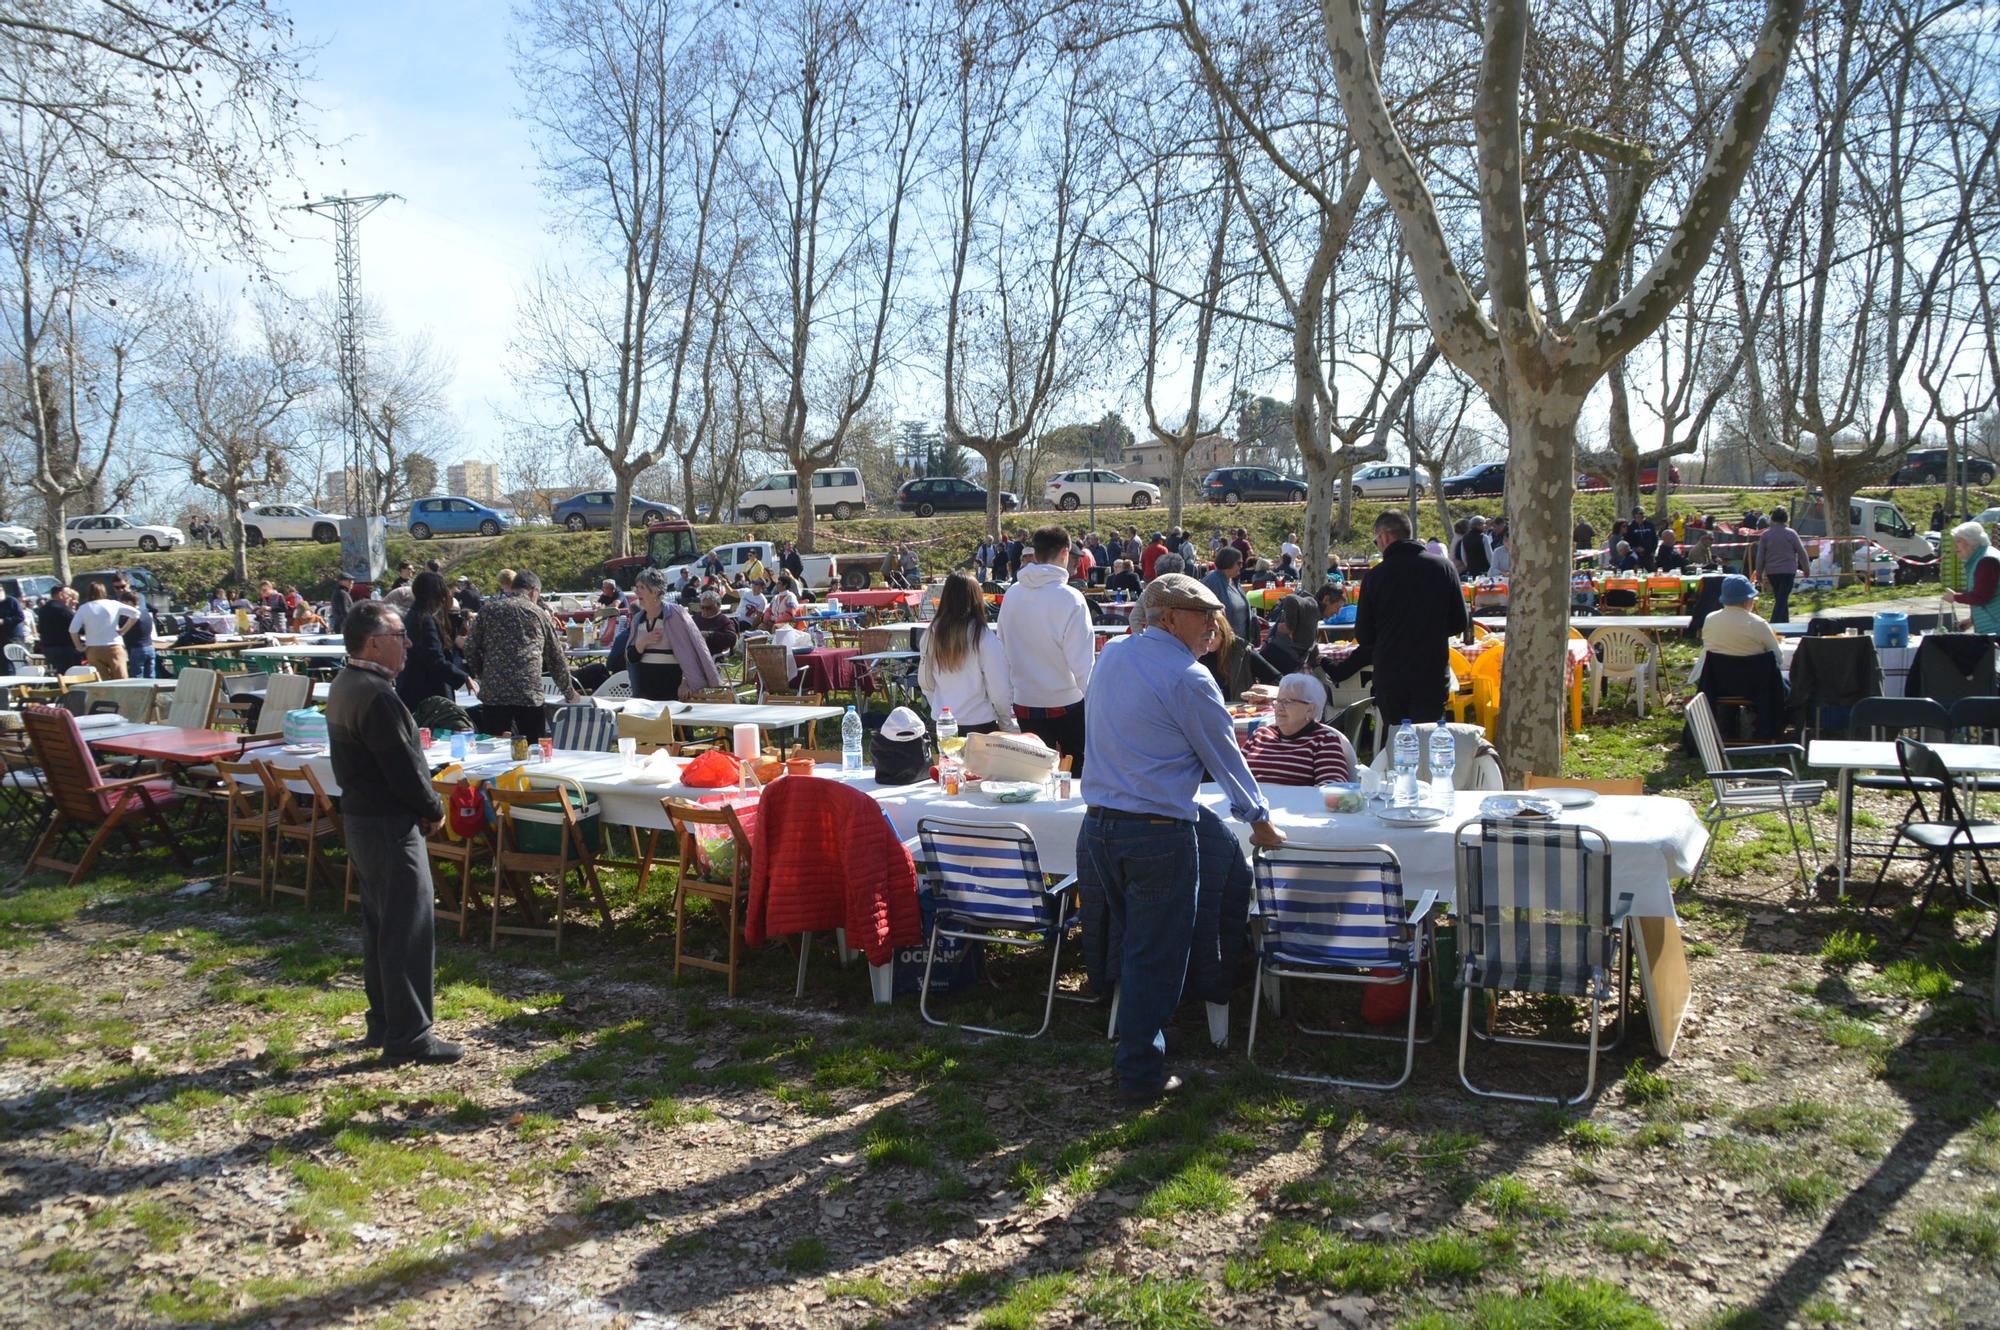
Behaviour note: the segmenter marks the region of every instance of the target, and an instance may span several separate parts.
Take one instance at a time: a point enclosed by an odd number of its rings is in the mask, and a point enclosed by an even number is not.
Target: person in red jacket
[[[1141,572],[1146,581],[1151,581],[1156,575],[1155,571],[1158,560],[1168,552],[1163,533],[1155,532],[1141,555]]]

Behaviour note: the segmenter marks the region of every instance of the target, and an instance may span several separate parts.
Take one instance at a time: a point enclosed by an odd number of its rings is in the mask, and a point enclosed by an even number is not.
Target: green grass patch
[[[1544,1197],[1528,1184],[1511,1175],[1503,1174],[1481,1183],[1472,1195],[1474,1199],[1497,1218],[1504,1220],[1555,1220],[1568,1217],[1568,1209],[1559,1202]]]
[[[652,1100],[640,1115],[642,1120],[657,1130],[669,1130],[691,1123],[712,1121],[716,1116],[712,1109],[699,1105],[688,1105],[667,1095]]]
[[[887,1310],[896,1305],[898,1299],[892,1287],[879,1277],[873,1276],[828,1279],[824,1287],[828,1297],[856,1297],[879,1310]]]
[[[1932,1210],[1919,1215],[1913,1232],[1919,1246],[1928,1251],[1954,1254],[1971,1259],[1990,1268],[2000,1268],[2000,1193],[1987,1195],[1980,1209],[1956,1211]]]
[[[1894,960],[1883,967],[1879,976],[1867,985],[1871,990],[1890,993],[1916,1001],[1937,1001],[1950,995],[1956,985],[1952,975],[1942,967],[1925,960],[1905,957]]]
[[[1651,1309],[1611,1283],[1594,1279],[1578,1281],[1548,1276],[1526,1291],[1483,1293],[1473,1299],[1469,1314],[1456,1316],[1433,1311],[1402,1323],[1402,1330],[1667,1330],[1667,1322]]]
[[[1877,940],[1873,935],[1847,929],[1840,929],[1828,936],[1821,946],[1819,957],[1822,963],[1830,968],[1845,969],[1871,960],[1877,946]]]
[[[146,1105],[139,1111],[152,1132],[164,1141],[183,1141],[192,1133],[194,1116],[201,1111],[224,1103],[226,1097],[218,1092],[198,1087],[189,1087],[178,1092],[168,1100]]]
[[[1221,1170],[1212,1156],[1204,1155],[1182,1167],[1148,1194],[1139,1208],[1139,1214],[1149,1218],[1165,1218],[1194,1213],[1222,1214],[1235,1207],[1241,1197],[1228,1175]]]
[[[1830,1208],[1845,1190],[1839,1182],[1817,1168],[1780,1177],[1771,1192],[1785,1209],[1794,1213],[1816,1215]]]
[[[1664,1073],[1647,1068],[1635,1061],[1628,1068],[1622,1082],[1626,1100],[1639,1108],[1648,1109],[1665,1105],[1673,1096],[1675,1088]]]
[[[1073,1292],[1076,1286],[1076,1277],[1066,1271],[1020,1278],[1009,1286],[1004,1297],[981,1312],[976,1323],[982,1330],[1034,1330],[1043,1318]]]
[[[1629,1226],[1610,1224],[1597,1224],[1590,1229],[1588,1236],[1592,1245],[1602,1251],[1616,1255],[1643,1255],[1656,1260],[1664,1260],[1672,1254],[1672,1248],[1665,1241]]]
[[[1168,1279],[1147,1275],[1131,1281],[1105,1279],[1096,1284],[1084,1299],[1084,1309],[1100,1323],[1135,1330],[1204,1330],[1213,1324],[1203,1308],[1208,1287],[1199,1279]]]
[[[1289,1181],[1280,1187],[1278,1193],[1279,1199],[1286,1204],[1319,1209],[1336,1218],[1353,1216],[1359,1212],[1365,1200],[1363,1193],[1354,1187],[1336,1183],[1326,1178],[1306,1178]]]
[[[1235,1291],[1255,1291],[1275,1286],[1379,1294],[1417,1283],[1463,1283],[1512,1257],[1512,1236],[1498,1232],[1475,1236],[1451,1230],[1405,1243],[1360,1242],[1317,1226],[1281,1220],[1266,1230],[1253,1254],[1229,1259],[1224,1272],[1225,1285]]]
[[[1570,1122],[1563,1130],[1563,1138],[1572,1149],[1581,1154],[1592,1155],[1617,1145],[1620,1138],[1616,1130],[1585,1118]]]
[[[815,1236],[807,1236],[795,1240],[786,1246],[780,1254],[779,1260],[782,1267],[792,1273],[809,1273],[824,1269],[832,1260],[830,1248],[824,1240]]]
[[[1736,1125],[1747,1131],[1768,1135],[1786,1135],[1823,1131],[1836,1120],[1836,1110],[1823,1102],[1806,1098],[1797,1098],[1779,1104],[1758,1106],[1740,1111],[1735,1117]]]
[[[935,1154],[929,1143],[900,1113],[890,1111],[879,1115],[871,1126],[862,1143],[862,1155],[871,1168],[903,1166],[927,1170],[935,1165]]]

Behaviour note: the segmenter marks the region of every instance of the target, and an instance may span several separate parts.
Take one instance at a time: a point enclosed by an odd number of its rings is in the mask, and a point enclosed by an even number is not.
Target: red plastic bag
[[[1362,998],[1361,1014],[1364,1021],[1374,1025],[1401,1025],[1407,1022],[1412,992],[1411,982],[1406,979],[1399,983],[1371,986],[1365,989]],[[1420,971],[1420,978],[1428,979],[1429,962],[1426,958]],[[1372,973],[1385,977],[1397,972],[1392,970],[1377,970]]]
[[[711,749],[699,755],[682,770],[681,781],[687,786],[699,788],[719,788],[736,785],[739,781],[739,767],[735,758],[723,751]]]

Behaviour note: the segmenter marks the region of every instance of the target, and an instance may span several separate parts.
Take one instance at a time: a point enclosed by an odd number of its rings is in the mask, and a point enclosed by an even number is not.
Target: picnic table
[[[852,591],[842,590],[829,592],[829,598],[838,600],[844,611],[856,608],[885,608],[900,604],[914,605],[920,601],[924,591],[888,588]]]
[[[821,693],[836,691],[850,691],[853,687],[855,658],[860,654],[858,648],[818,647],[794,652],[793,659],[799,670],[799,691]]]
[[[1806,764],[1810,767],[1837,772],[1836,882],[1839,895],[1845,896],[1851,856],[1853,779],[1856,772],[1900,772],[1896,743],[1889,741],[1813,739],[1807,747]],[[1929,745],[1954,776],[1975,778],[2000,776],[2000,745],[1942,743]]]

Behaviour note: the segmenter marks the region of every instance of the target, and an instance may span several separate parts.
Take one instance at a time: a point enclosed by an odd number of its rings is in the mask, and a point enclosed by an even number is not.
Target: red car
[[[1613,486],[1611,480],[1589,473],[1578,473],[1577,482],[1578,489],[1599,490],[1609,489]],[[1640,488],[1649,492],[1657,486],[1658,476],[1657,466],[1642,468],[1640,475]],[[1669,482],[1679,486],[1682,478],[1677,466],[1669,464]]]

